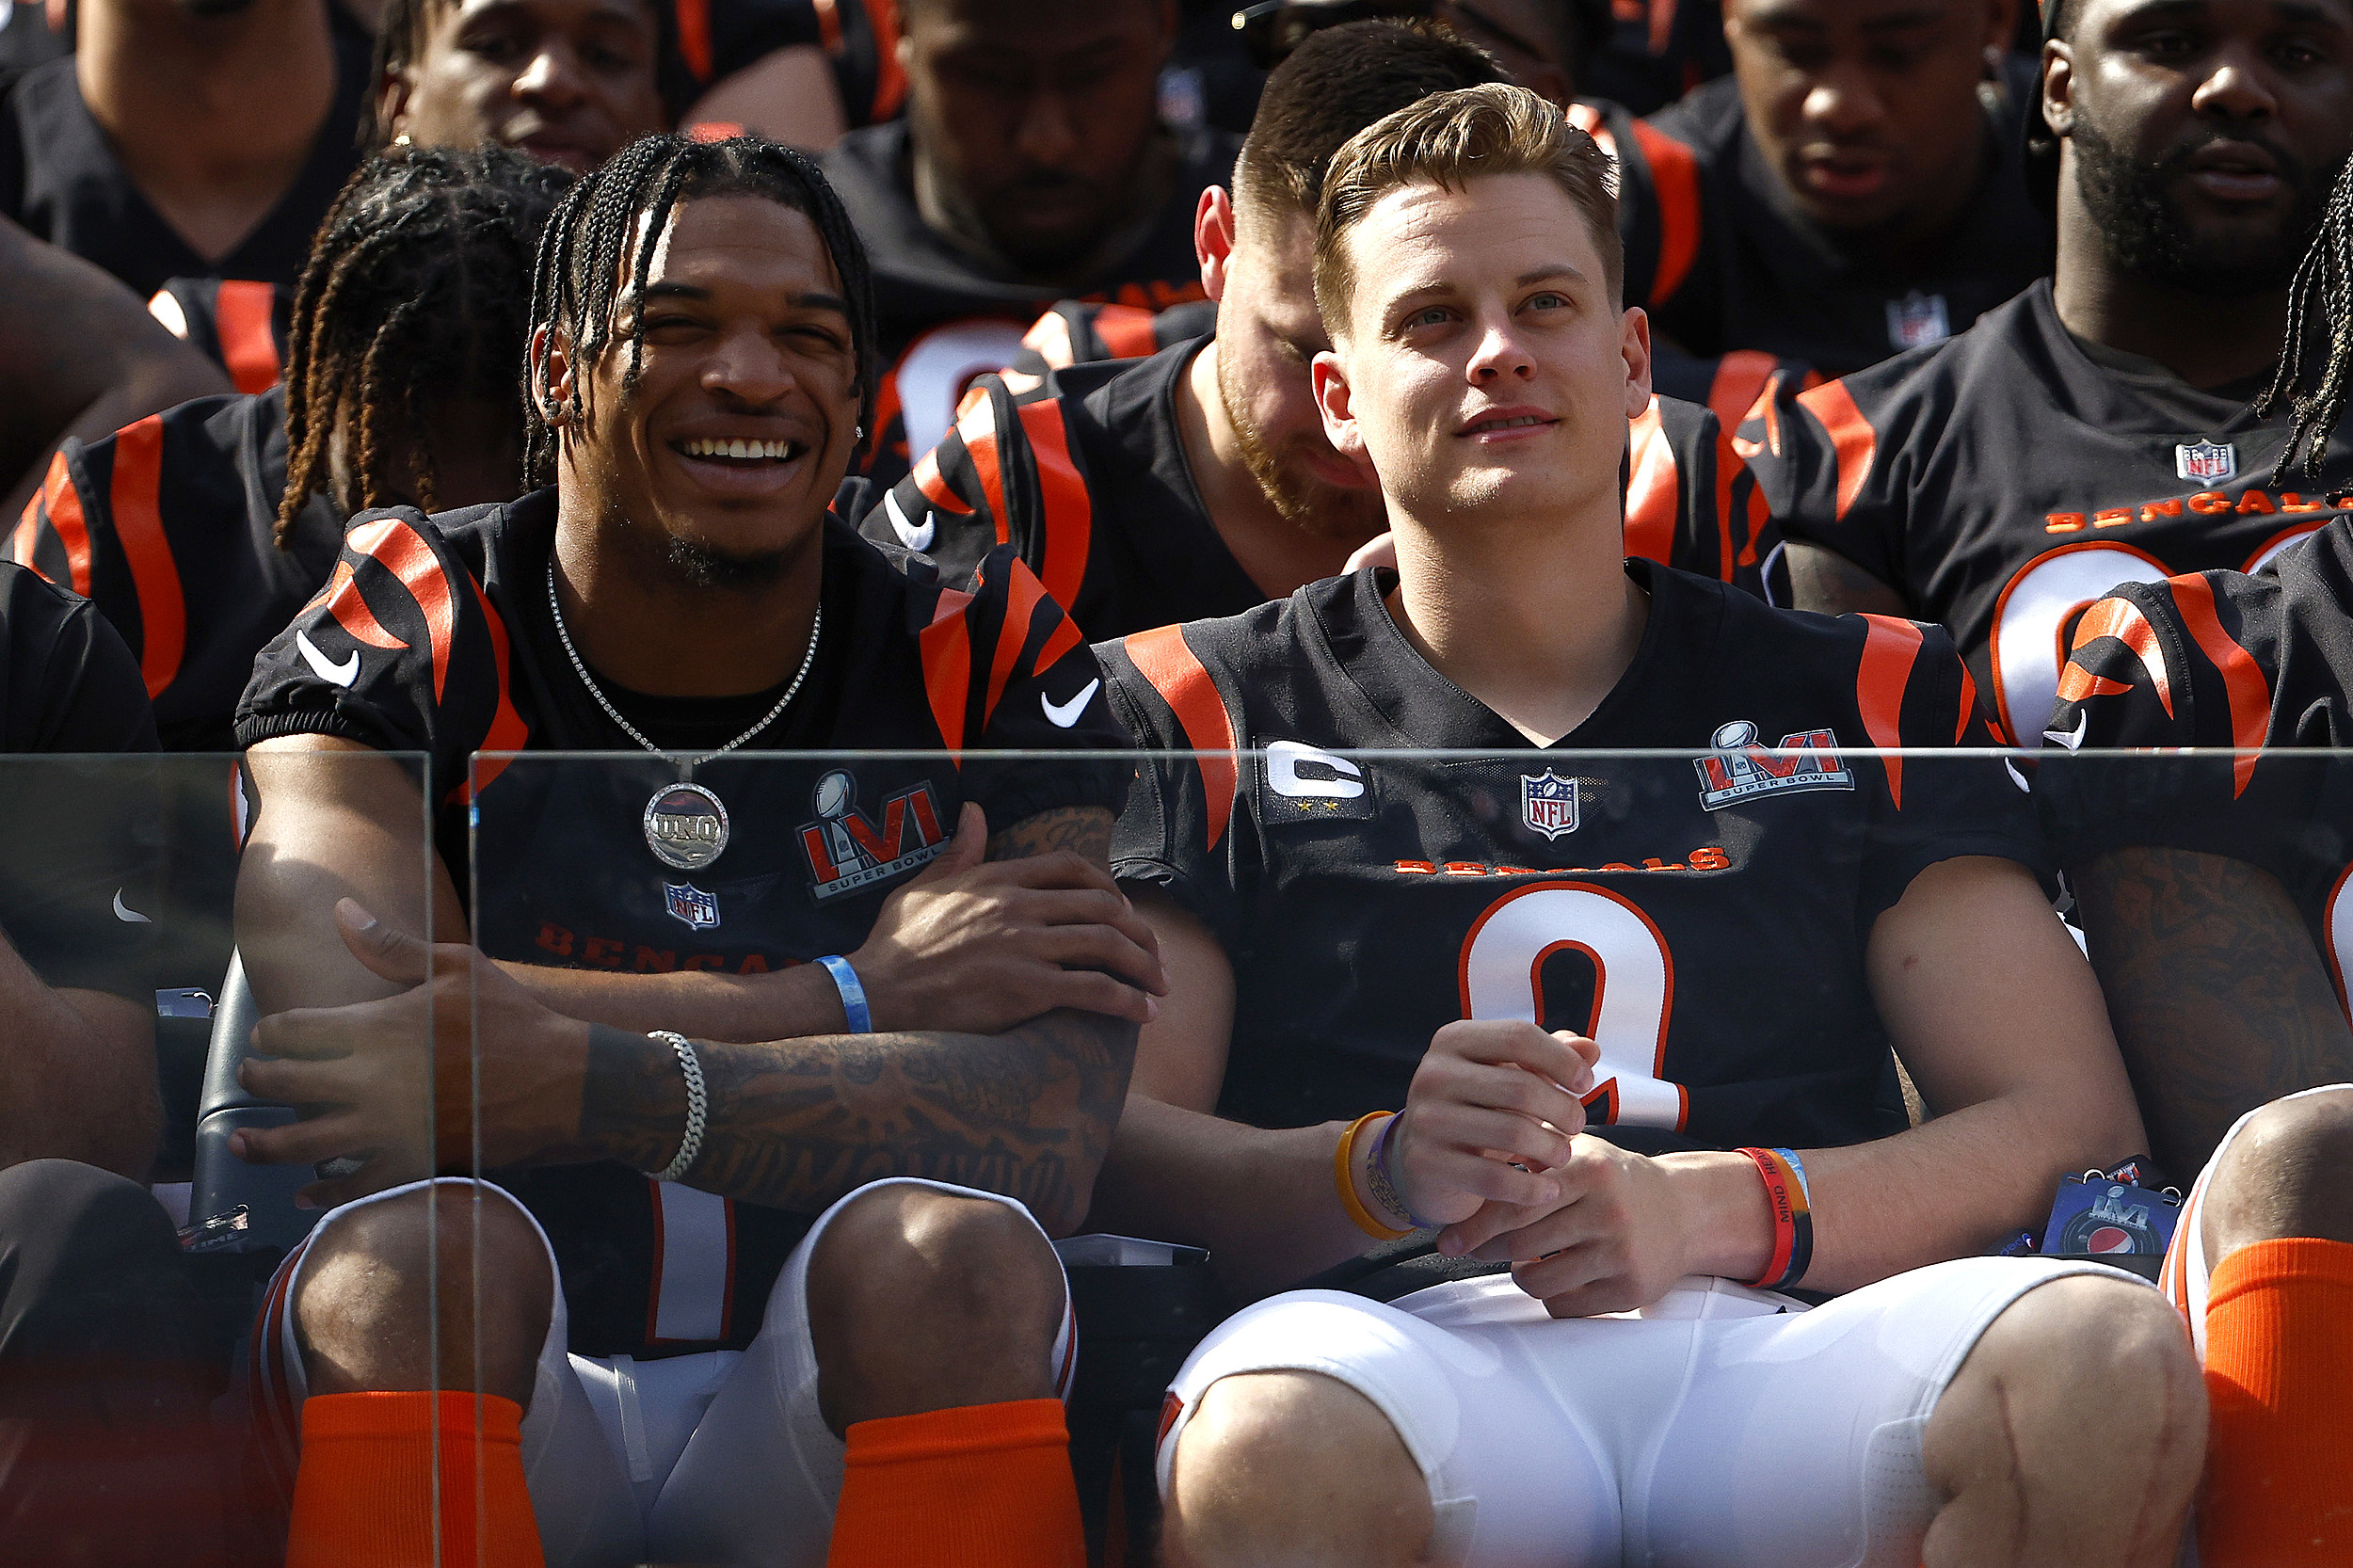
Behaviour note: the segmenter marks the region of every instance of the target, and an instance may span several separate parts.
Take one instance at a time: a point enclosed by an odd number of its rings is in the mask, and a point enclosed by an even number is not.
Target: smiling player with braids
[[[267,1455],[293,1484],[293,1563],[348,1562],[355,1501],[392,1495],[407,1561],[428,1556],[434,1431],[482,1457],[491,1525],[485,1564],[636,1562],[1076,1564],[1082,1548],[1057,1385],[1069,1368],[1065,1285],[1043,1230],[1070,1230],[1085,1212],[1159,965],[1104,863],[1127,766],[1002,758],[1009,748],[1124,745],[1080,635],[1008,549],[981,564],[969,595],[895,562],[826,510],[874,406],[872,286],[856,233],[813,164],[775,143],[659,138],[629,147],[576,185],[549,225],[532,290],[530,496],[428,518],[405,506],[356,519],[329,587],[263,656],[239,714],[262,803],[239,890],[240,937],[263,1011],[247,1086],[317,1114],[245,1139],[244,1157],[277,1163],[357,1156],[357,1173],[308,1189],[334,1209],[280,1272],[256,1341],[255,1387]],[[413,1122],[438,1067],[451,1100],[478,1051],[480,1144],[459,1119],[426,1149]],[[471,763],[476,751],[643,750],[637,761]],[[370,753],[424,750],[437,859],[421,840],[418,781]],[[439,1361],[413,1331],[439,1304],[444,1326]],[[425,1288],[438,1213],[441,1296]],[[490,1181],[417,1179],[475,1164]]]
[[[570,177],[501,149],[472,152],[411,149],[382,154],[355,174],[328,213],[299,280],[288,381],[261,394],[199,398],[93,442],[67,441],[8,544],[8,554],[94,600],[140,660],[165,745],[181,750],[230,750],[233,710],[260,649],[328,579],[347,517],[365,506],[408,501],[449,506],[505,496],[517,488],[521,436],[516,371],[522,353],[532,260],[540,225]]]

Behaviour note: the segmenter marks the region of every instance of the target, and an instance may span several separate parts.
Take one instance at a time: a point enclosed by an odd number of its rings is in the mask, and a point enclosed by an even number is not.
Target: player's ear
[[[1213,184],[1203,190],[1196,207],[1193,232],[1202,287],[1209,299],[1218,301],[1224,297],[1236,243],[1237,220],[1230,195],[1225,189]]]
[[[413,95],[413,84],[405,72],[387,71],[376,84],[376,122],[389,145],[407,133],[404,123],[408,104]]]
[[[551,428],[563,428],[569,421],[569,410],[575,381],[568,340],[554,331],[552,326],[543,324],[533,330],[529,350],[532,404],[540,421]]]
[[[2073,129],[2073,66],[2071,46],[2061,39],[2044,42],[2041,63],[2040,88],[2043,117],[2051,131],[2060,136],[2071,136]]]
[[[1337,350],[1326,350],[1317,354],[1310,365],[1312,392],[1328,441],[1342,455],[1369,471],[1369,462],[1353,413],[1345,367]]]
[[[1646,411],[1652,397],[1652,349],[1646,311],[1637,307],[1628,307],[1623,312],[1621,350],[1627,376],[1626,395],[1626,415],[1630,421]]]

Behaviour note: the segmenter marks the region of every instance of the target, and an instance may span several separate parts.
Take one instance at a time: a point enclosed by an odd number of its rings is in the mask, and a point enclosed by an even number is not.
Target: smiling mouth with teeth
[[[1533,426],[1548,422],[1535,416],[1524,415],[1506,419],[1483,421],[1470,426],[1467,433],[1475,435],[1485,432]]]
[[[807,449],[802,443],[787,440],[705,440],[683,441],[679,448],[685,456],[705,460],[747,461],[791,461]]]

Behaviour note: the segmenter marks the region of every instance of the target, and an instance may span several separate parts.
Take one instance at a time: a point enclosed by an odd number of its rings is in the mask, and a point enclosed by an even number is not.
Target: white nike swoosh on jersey
[[[113,903],[113,913],[118,920],[129,923],[152,923],[151,917],[128,908],[123,902],[121,890],[119,888],[114,896]]]
[[[296,630],[296,648],[313,672],[321,679],[342,687],[348,688],[352,686],[360,670],[360,659],[356,650],[340,664],[328,660],[309,638],[305,631]]]
[[[1046,717],[1058,728],[1068,728],[1073,727],[1083,711],[1100,687],[1100,678],[1091,680],[1080,693],[1064,704],[1057,705],[1040,692],[1040,702]]]
[[[919,553],[931,548],[936,533],[936,525],[927,509],[924,520],[920,526],[911,523],[898,503],[894,492],[886,492],[886,510],[893,530],[906,548]]]
[[[2080,712],[2076,725],[2072,732],[2047,729],[2043,732],[2044,740],[2063,746],[2072,751],[2078,749],[2082,744],[2088,726],[2088,712]]]

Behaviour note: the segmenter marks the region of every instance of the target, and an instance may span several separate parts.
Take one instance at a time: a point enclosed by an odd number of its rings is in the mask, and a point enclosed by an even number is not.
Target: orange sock
[[[507,1398],[450,1392],[391,1392],[313,1396],[302,1404],[303,1445],[291,1517],[286,1568],[430,1568],[435,1563],[434,1436],[439,1432],[440,1568],[544,1568],[541,1548],[519,1452],[521,1407]]]
[[[2201,1510],[2201,1554],[2204,1568],[2294,1568],[2353,1560],[2353,1244],[2309,1238],[2255,1242],[2229,1255],[2212,1273],[2208,1312],[2205,1377],[2212,1407],[2205,1496]]]
[[[1065,1416],[1059,1400],[1040,1399],[960,1408],[856,1423],[848,1431],[844,1479],[827,1560],[828,1568],[899,1568],[952,1563],[961,1568],[1083,1568],[1085,1552],[1076,1488],[1068,1461]]]

